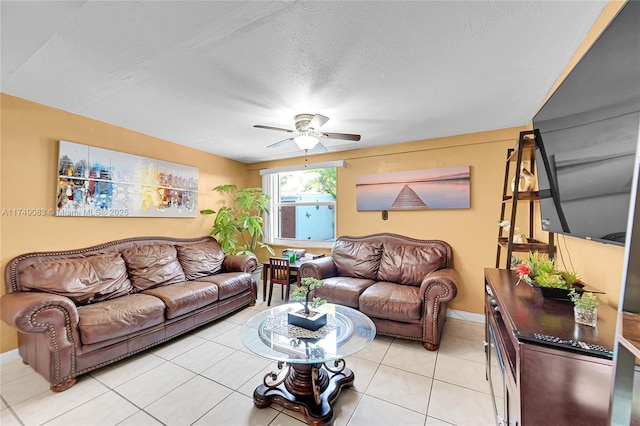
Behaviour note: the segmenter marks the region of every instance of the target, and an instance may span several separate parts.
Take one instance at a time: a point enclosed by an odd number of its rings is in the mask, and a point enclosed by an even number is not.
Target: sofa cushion
[[[165,304],[158,298],[143,294],[131,294],[118,298],[78,307],[80,337],[83,344],[87,345],[125,336],[164,322],[165,318]]]
[[[365,290],[360,297],[359,302],[359,310],[368,316],[406,322],[416,321],[422,319],[422,305],[418,287],[404,285],[400,285],[390,282],[377,282]]]
[[[141,291],[158,286],[184,282],[186,277],[178,260],[176,248],[168,244],[151,244],[147,245],[137,246],[122,251],[122,255],[127,265],[129,276],[136,291]]]
[[[242,272],[225,272],[197,279],[201,282],[214,283],[218,288],[218,296],[219,300],[223,300],[249,290],[251,290],[252,278],[251,274]]]
[[[194,280],[205,276],[214,274],[220,272],[225,255],[220,245],[217,241],[204,242],[189,244],[181,244],[176,246],[178,259],[188,280]]]
[[[360,278],[346,277],[332,277],[323,279],[323,286],[319,287],[314,290],[313,296],[325,299],[329,302],[343,305],[358,309],[359,305],[359,297],[368,287],[374,284],[374,280]]]
[[[337,240],[332,247],[332,256],[339,276],[362,278],[373,280],[377,278],[382,250],[382,243],[378,242],[369,242],[342,240]]]
[[[431,247],[391,244],[384,244],[384,249],[377,277],[378,281],[385,281],[407,285],[419,286],[426,275],[445,266],[446,254],[441,252],[437,247]]]
[[[218,286],[212,283],[193,281],[188,281],[181,283],[173,284],[169,286],[162,286],[146,290],[142,293],[154,296],[162,300],[166,306],[166,310],[165,314],[167,319],[171,319],[190,312],[217,301],[218,299]]]
[[[125,295],[131,292],[132,285],[127,275],[126,265],[120,254],[116,252],[90,256],[85,258],[63,259],[31,264],[20,272],[20,285],[23,290],[41,291],[68,297],[78,305],[83,305]]]

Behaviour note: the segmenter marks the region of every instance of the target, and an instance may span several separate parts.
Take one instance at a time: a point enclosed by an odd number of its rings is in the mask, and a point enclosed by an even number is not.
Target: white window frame
[[[278,228],[278,222],[281,216],[272,212],[279,212],[280,186],[278,175],[285,172],[299,171],[328,168],[346,167],[346,162],[342,160],[335,161],[295,166],[261,170],[263,192],[270,196],[269,214],[265,214],[264,220],[263,235],[264,242],[271,245],[275,245],[291,247],[308,247],[331,248],[335,241],[305,240],[288,238],[284,239],[274,237],[274,230]],[[296,206],[328,206],[333,205],[336,219],[337,217],[337,200],[329,202],[315,202],[295,203]],[[337,236],[337,222],[334,228],[334,240]]]

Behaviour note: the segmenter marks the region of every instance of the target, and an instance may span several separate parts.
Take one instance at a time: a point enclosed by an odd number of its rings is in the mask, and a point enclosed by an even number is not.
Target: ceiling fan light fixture
[[[307,134],[302,135],[298,136],[293,139],[296,144],[300,149],[305,150],[310,150],[314,148],[318,144],[319,140],[318,138]]]

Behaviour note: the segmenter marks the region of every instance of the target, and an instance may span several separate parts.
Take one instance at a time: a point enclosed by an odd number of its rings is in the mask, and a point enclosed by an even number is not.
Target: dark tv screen
[[[622,9],[535,116],[533,124],[537,139],[536,164],[542,224],[543,230],[624,246],[640,121],[640,10],[640,2],[630,1]]]

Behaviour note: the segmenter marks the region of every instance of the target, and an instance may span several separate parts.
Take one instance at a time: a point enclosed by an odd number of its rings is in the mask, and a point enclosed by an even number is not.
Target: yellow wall
[[[497,234],[505,166],[506,149],[514,145],[522,128],[515,128],[480,133],[435,139],[337,153],[309,156],[308,163],[341,159],[347,161],[347,168],[338,168],[337,181],[337,235],[363,235],[381,232],[390,232],[421,239],[441,239],[451,244],[454,252],[454,263],[463,280],[456,299],[451,303],[451,308],[471,312],[482,313],[483,293],[483,268],[495,264]],[[388,220],[384,221],[379,211],[357,211],[355,185],[357,176],[361,175],[457,166],[469,164],[471,175],[471,209],[459,209],[402,211],[390,211]],[[260,185],[259,169],[288,166],[303,163],[303,158],[270,162],[258,163],[249,166],[251,184]]]
[[[195,218],[96,218],[56,217],[50,214],[42,217],[16,216],[8,215],[5,209],[31,208],[52,210],[56,203],[57,147],[60,139],[193,166],[199,168],[199,206],[217,208],[220,200],[211,189],[218,184],[229,183],[245,184],[245,164],[202,152],[128,130],[9,96],[0,94],[1,139],[0,211],[6,212],[0,218],[0,266],[3,273],[6,263],[16,255],[32,251],[74,249],[132,236],[153,235],[181,237],[194,237],[208,234],[213,218],[199,215]],[[3,322],[1,328],[0,353],[17,347],[17,333]],[[0,294],[5,294],[4,274]]]
[[[461,274],[462,283],[450,308],[479,314],[483,312],[483,271],[485,267],[495,267],[498,229],[507,149],[516,145],[521,127],[494,131],[335,153],[309,156],[308,163],[336,160],[346,160],[347,168],[338,168],[337,181],[337,235],[364,235],[381,232],[390,232],[421,239],[443,239],[453,246],[455,269]],[[390,211],[388,220],[384,221],[379,211],[357,211],[355,185],[357,175],[447,167],[469,164],[471,172],[471,209]],[[556,258],[560,267],[576,271],[589,284],[606,292],[601,298],[603,302],[617,307],[624,253],[624,248],[563,236],[556,236]],[[260,186],[259,170],[305,163],[303,158],[257,163],[249,166],[249,184]],[[523,230],[528,229],[527,206],[522,203],[518,209],[518,226]],[[536,238],[547,242],[548,234],[540,229],[539,209],[535,208],[534,227]],[[329,252],[320,248],[306,247],[311,252]],[[275,246],[276,254],[283,248]],[[266,258],[266,253],[260,253],[260,258]],[[525,252],[514,256],[526,256]],[[504,267],[504,259],[499,266]]]

